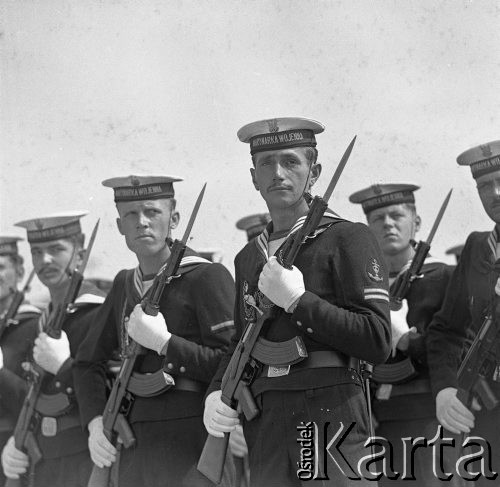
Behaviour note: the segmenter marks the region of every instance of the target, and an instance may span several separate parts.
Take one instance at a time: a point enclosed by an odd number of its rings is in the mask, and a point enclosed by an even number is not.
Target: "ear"
[[[118,216],[116,219],[116,221],[117,227],[120,234],[123,235],[124,235],[124,232],[122,230],[121,220]]]
[[[23,278],[25,274],[24,266],[22,264],[18,264],[15,269],[18,280],[21,281]]]
[[[416,233],[420,230],[421,224],[421,217],[418,215],[416,215],[415,220],[415,233]]]
[[[316,163],[312,165],[311,170],[309,185],[309,189],[310,188],[315,184],[321,173],[322,169],[322,168],[321,164],[317,163]]]
[[[76,259],[76,264],[78,265],[82,262],[85,255],[86,249],[80,249],[76,254],[75,261]]]
[[[259,191],[259,187],[256,180],[255,168],[250,168],[250,172],[251,174],[252,180],[254,187],[257,191]]]
[[[180,214],[178,211],[174,210],[171,214],[170,223],[170,229],[174,229],[178,226],[180,219]]]

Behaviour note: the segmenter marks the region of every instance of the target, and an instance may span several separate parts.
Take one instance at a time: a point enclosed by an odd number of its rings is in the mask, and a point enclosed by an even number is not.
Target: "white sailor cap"
[[[500,170],[500,140],[496,140],[470,149],[460,154],[457,158],[457,163],[460,165],[466,165],[470,166],[473,177],[476,179],[482,175]]]
[[[253,214],[240,219],[236,222],[236,226],[238,229],[246,231],[247,235],[247,238],[249,241],[261,233],[264,229],[271,219],[270,215],[267,213],[261,213],[257,214]]]
[[[250,151],[252,155],[258,152],[294,147],[316,147],[315,134],[323,132],[325,128],[323,124],[317,121],[310,119],[298,117],[283,117],[249,123],[238,130],[237,135],[240,141],[250,144]]]
[[[176,176],[158,175],[130,175],[130,176],[110,178],[102,181],[102,185],[108,187],[113,188],[114,192],[114,202],[120,202],[158,199],[173,198],[175,193],[173,183],[178,182],[184,179]]]
[[[354,193],[349,197],[349,201],[353,203],[361,204],[365,215],[376,209],[396,204],[407,203],[415,203],[414,192],[420,188],[417,185],[404,183],[392,183],[390,184],[376,184]]]
[[[37,243],[71,237],[82,233],[80,222],[81,218],[89,213],[83,209],[72,211],[62,212],[18,222],[14,225],[27,229],[27,238],[29,243]]]
[[[13,255],[18,255],[18,249],[17,242],[23,240],[23,239],[19,237],[13,236],[0,235],[0,256]]]

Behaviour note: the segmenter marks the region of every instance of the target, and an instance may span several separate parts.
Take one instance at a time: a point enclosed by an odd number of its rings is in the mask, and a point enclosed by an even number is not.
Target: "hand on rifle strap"
[[[271,301],[288,312],[294,303],[304,294],[305,290],[304,282],[302,273],[297,267],[293,266],[292,269],[287,269],[280,265],[275,256],[272,256],[263,268],[259,278],[258,286],[260,291]]]
[[[156,351],[159,355],[171,337],[171,334],[168,330],[164,316],[160,313],[155,316],[148,315],[143,310],[140,304],[136,305],[129,318],[128,325],[128,333],[131,338],[144,347]]]
[[[61,330],[61,337],[58,339],[53,338],[43,332],[39,334],[35,341],[35,345],[33,351],[33,356],[36,363],[45,370],[55,375],[59,370],[63,364],[70,356],[70,346],[68,338],[65,332]]]
[[[29,463],[29,457],[24,453],[15,447],[14,437],[12,435],[7,442],[2,452],[1,457],[2,465],[5,476],[12,479],[18,479],[20,475],[26,473]]]
[[[116,449],[109,441],[104,434],[103,427],[102,416],[97,416],[92,419],[88,425],[89,434],[88,443],[91,458],[94,464],[101,468],[106,467],[110,467],[116,460]]]
[[[228,433],[233,431],[239,423],[238,412],[228,406],[222,401],[221,396],[222,390],[212,392],[208,395],[205,401],[204,417],[203,418],[204,424],[209,434],[216,437],[223,437],[224,433]]]

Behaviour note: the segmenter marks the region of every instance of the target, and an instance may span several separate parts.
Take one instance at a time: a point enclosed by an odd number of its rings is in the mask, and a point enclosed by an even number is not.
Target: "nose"
[[[389,228],[393,226],[393,220],[389,215],[385,215],[384,218],[383,222],[384,228]]]
[[[139,228],[143,228],[148,226],[148,220],[145,214],[144,213],[140,213],[138,217],[137,223],[137,227]]]
[[[283,173],[283,169],[282,165],[278,162],[276,162],[273,166],[273,180],[276,181],[282,181],[284,178]]]
[[[500,182],[499,180],[495,180],[493,189],[494,195],[496,199],[500,198]]]
[[[52,255],[48,252],[44,252],[42,256],[42,260],[44,264],[49,264],[53,262],[53,259]]]

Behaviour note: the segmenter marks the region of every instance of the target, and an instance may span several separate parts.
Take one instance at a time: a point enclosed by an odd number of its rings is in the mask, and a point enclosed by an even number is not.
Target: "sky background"
[[[455,188],[449,207],[435,238],[432,253],[448,262],[454,261],[443,250],[464,240],[471,231],[493,228],[483,211],[469,169],[456,166],[456,156],[469,147],[500,138],[500,1],[376,0],[293,0],[135,1],[113,0],[0,0],[0,232],[23,235],[13,222],[69,209],[87,209],[91,213],[81,222],[88,235],[98,217],[102,221],[87,273],[88,277],[111,278],[121,269],[137,263],[117,231],[112,191],[99,183],[105,178],[135,173],[174,174],[187,179],[176,187],[182,219],[175,236],[181,236],[202,183],[208,182],[207,192],[192,234],[191,247],[221,249],[224,263],[233,272],[233,258],[246,241],[246,235],[235,228],[236,220],[251,213],[267,211],[263,201],[251,184],[249,147],[239,142],[235,134],[242,125],[255,120],[285,116],[303,116],[320,120],[327,128],[317,139],[323,174],[315,189],[322,194],[345,148],[356,133],[359,138],[329,206],[349,220],[365,221],[361,208],[348,203],[350,193],[377,182],[410,182],[423,186],[416,194],[417,207],[423,223],[419,237],[424,239],[449,188]],[[28,246],[24,241],[20,247],[31,269]]]

